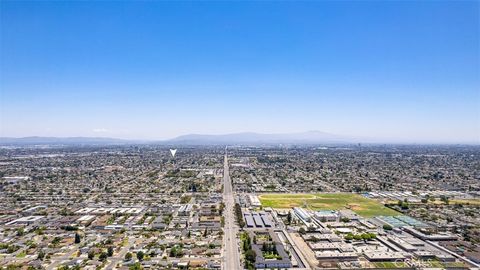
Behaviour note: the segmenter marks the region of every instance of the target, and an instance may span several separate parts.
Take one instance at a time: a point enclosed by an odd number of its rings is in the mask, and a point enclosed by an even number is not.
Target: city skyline
[[[383,141],[411,143],[480,143],[479,13],[478,2],[287,2],[255,2],[241,3],[203,2],[199,3],[183,2],[19,2],[1,1],[0,6],[1,17],[0,76],[0,137],[44,136],[67,137],[110,137],[126,139],[167,139],[186,134],[224,134],[240,132],[287,133],[317,130],[345,136],[374,138]]]

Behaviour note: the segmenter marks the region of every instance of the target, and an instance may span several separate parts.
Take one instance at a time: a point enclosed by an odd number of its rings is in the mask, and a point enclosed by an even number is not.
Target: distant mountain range
[[[352,140],[344,137],[319,131],[307,131],[309,132],[295,133],[263,134],[250,132],[242,133],[237,133],[221,135],[207,135],[193,134],[181,136],[175,138],[169,141],[184,144],[226,144],[230,143],[249,144],[302,144],[325,143],[344,143],[351,142]]]
[[[248,132],[242,133],[236,133],[220,135],[212,135],[192,134],[180,136],[169,140],[157,141],[126,140],[122,139],[102,137],[28,137],[19,138],[5,137],[0,137],[0,144],[3,145],[104,145],[127,144],[138,144],[142,143],[159,144],[196,145],[240,144],[305,144],[328,143],[328,144],[353,142],[354,140],[344,137],[319,131],[307,131],[309,132],[293,133],[267,134]]]

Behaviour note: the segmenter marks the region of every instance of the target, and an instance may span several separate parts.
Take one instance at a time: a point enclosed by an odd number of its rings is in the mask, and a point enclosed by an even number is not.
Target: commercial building
[[[253,195],[249,195],[249,200],[250,204],[254,207],[260,207],[261,205],[261,203],[258,197],[259,196]]]
[[[303,208],[295,207],[294,209],[294,213],[301,219],[306,222],[310,222],[311,220],[310,214],[307,213]]]
[[[338,212],[330,210],[324,210],[322,211],[317,211],[315,212],[315,216],[319,221],[324,222],[334,222],[338,221],[339,217]]]

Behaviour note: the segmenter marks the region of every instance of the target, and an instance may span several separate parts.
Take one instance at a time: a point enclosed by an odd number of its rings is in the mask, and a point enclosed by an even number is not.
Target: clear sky
[[[0,1],[0,136],[100,136],[142,139],[161,139],[189,133],[204,133],[215,134],[248,131],[273,133],[318,130],[336,134],[402,142],[480,142],[480,54],[479,1],[416,1],[242,2],[58,1]]]

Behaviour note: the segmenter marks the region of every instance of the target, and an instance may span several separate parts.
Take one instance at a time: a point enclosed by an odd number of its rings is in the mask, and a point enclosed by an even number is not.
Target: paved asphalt
[[[224,248],[223,269],[228,270],[238,270],[243,268],[240,265],[239,248],[237,238],[238,227],[235,223],[235,219],[234,208],[235,203],[234,198],[235,196],[232,190],[232,184],[230,179],[229,170],[228,159],[227,154],[225,154],[224,163],[224,196],[225,208],[224,213],[225,217],[224,238]]]

